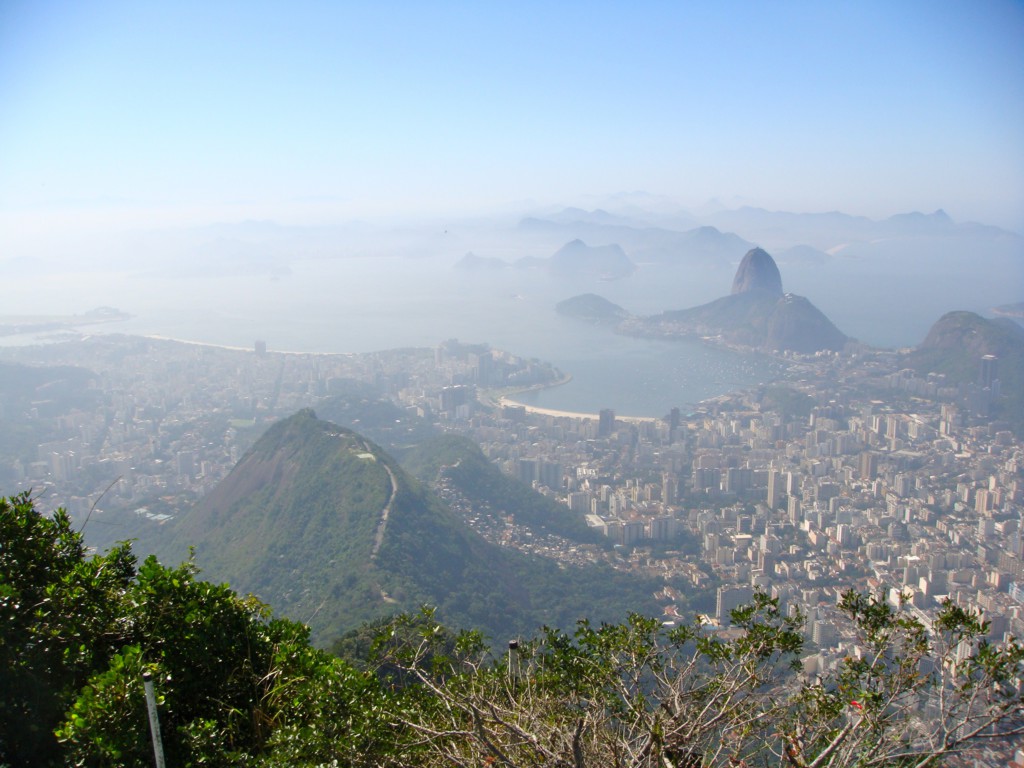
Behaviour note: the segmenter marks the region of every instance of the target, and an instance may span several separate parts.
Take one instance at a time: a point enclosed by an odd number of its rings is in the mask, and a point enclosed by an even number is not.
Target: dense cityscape
[[[770,386],[719,397],[684,415],[675,409],[662,420],[618,418],[609,409],[593,417],[535,412],[507,400],[496,406],[476,393],[555,380],[561,375],[547,366],[481,346],[447,342],[434,350],[410,349],[362,355],[303,355],[234,350],[150,339],[97,335],[83,342],[4,350],[4,357],[89,367],[103,408],[65,411],[41,391],[31,416],[50,425],[53,439],[39,445],[36,462],[5,467],[12,493],[26,489],[82,518],[94,509],[97,528],[128,512],[162,520],[215,486],[268,423],[333,396],[353,380],[368,384],[418,418],[473,438],[505,472],[562,501],[618,545],[613,552],[538,538],[495,510],[465,510],[466,517],[491,539],[559,559],[607,558],[624,568],[684,577],[696,587],[721,584],[714,620],[728,621],[728,611],[760,586],[803,610],[820,656],[807,663],[826,665],[842,641],[830,619],[839,586],[882,587],[926,616],[945,597],[983,609],[995,636],[1024,634],[1024,561],[1022,557],[1022,447],[1011,432],[986,416],[988,399],[999,387],[997,359],[980,360],[978,386],[949,388],[938,375],[922,378],[898,367],[897,353],[864,349],[851,353],[788,357],[790,386]],[[682,536],[698,551],[685,554],[668,547]]]

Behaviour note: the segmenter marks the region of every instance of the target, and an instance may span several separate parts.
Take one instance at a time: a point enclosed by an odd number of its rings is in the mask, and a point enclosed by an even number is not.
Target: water
[[[624,294],[630,310],[646,301],[643,311],[658,311],[659,299],[638,280],[629,284],[589,283],[555,283],[542,273],[516,271],[494,275],[465,274],[428,259],[351,259],[295,261],[290,274],[274,278],[264,275],[169,279],[150,275],[80,273],[33,280],[30,301],[7,303],[5,314],[80,313],[97,306],[113,306],[134,316],[128,320],[81,328],[83,332],[153,335],[249,349],[257,339],[266,341],[270,350],[305,352],[363,352],[402,347],[432,347],[449,338],[471,343],[483,342],[520,356],[548,361],[573,377],[570,384],[521,395],[519,400],[543,407],[588,412],[611,408],[621,415],[662,416],[674,407],[686,408],[700,400],[771,378],[773,366],[766,358],[711,348],[696,342],[635,339],[558,315],[553,308],[558,301],[588,290],[611,296]],[[24,343],[38,339],[6,337],[0,343]],[[13,295],[25,297],[15,282]]]
[[[553,309],[558,301],[586,292],[596,293],[639,315],[703,304],[728,292],[736,265],[673,269],[643,266],[628,279],[610,282],[584,278],[558,282],[541,270],[506,269],[497,273],[468,273],[453,269],[451,252],[425,257],[283,258],[259,273],[198,277],[169,277],[167,262],[151,261],[117,272],[5,275],[4,315],[69,315],[107,304],[134,315],[131,320],[83,328],[87,332],[156,335],[248,349],[263,339],[271,350],[307,352],[363,352],[402,347],[432,347],[451,337],[470,343],[484,342],[520,356],[548,361],[574,377],[568,385],[519,396],[522,401],[543,407],[588,412],[610,407],[622,415],[657,416],[719,394],[770,379],[775,368],[763,358],[710,348],[696,342],[635,339],[559,316]],[[973,267],[942,243],[916,252],[883,243],[822,266],[782,266],[785,289],[807,296],[845,333],[873,345],[891,347],[917,345],[940,315],[955,308],[985,313],[992,305],[1018,300],[1020,264],[1012,248],[989,257],[983,269]],[[194,274],[204,264],[194,259],[175,271]],[[0,337],[0,344],[34,343],[37,338]],[[232,263],[227,269],[250,268],[244,260]]]

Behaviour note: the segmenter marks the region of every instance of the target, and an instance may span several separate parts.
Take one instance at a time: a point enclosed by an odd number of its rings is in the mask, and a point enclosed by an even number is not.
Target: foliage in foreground
[[[810,768],[825,766],[928,766],[986,740],[1024,734],[1023,647],[1014,642],[996,648],[984,639],[988,627],[975,615],[947,604],[929,634],[918,620],[852,590],[844,595],[841,607],[859,629],[857,653],[845,659],[835,677],[808,681],[799,674],[802,618],[783,616],[776,601],[759,592],[750,605],[732,612],[737,633],[730,639],[715,637],[698,624],[666,630],[657,621],[633,615],[626,623],[593,627],[581,621],[572,636],[546,628],[538,638],[509,651],[509,657],[495,661],[475,634],[463,633],[454,644],[426,613],[418,631],[386,647],[386,656],[408,686],[424,693],[419,706],[403,714],[402,724],[418,736],[431,765],[594,766],[683,768],[776,765]]]
[[[929,629],[908,613],[854,592],[846,593],[841,606],[859,632],[858,646],[832,677],[810,681],[801,677],[802,618],[787,616],[763,593],[733,615],[736,632],[721,638],[698,624],[670,629],[637,615],[620,624],[578,624],[572,634],[548,628],[504,654],[493,655],[478,632],[451,633],[436,623],[430,610],[383,625],[374,645],[373,663],[359,668],[312,647],[304,626],[272,617],[264,605],[198,578],[190,562],[171,569],[151,558],[138,566],[128,544],[90,558],[64,512],[43,518],[26,495],[0,501],[0,764],[118,766],[152,764],[141,676],[148,669],[157,682],[161,723],[169,765],[344,766],[620,766],[672,768],[715,766],[928,766],[988,738],[1024,733],[1024,649],[1017,643],[990,645],[986,626],[971,612],[948,604]]]

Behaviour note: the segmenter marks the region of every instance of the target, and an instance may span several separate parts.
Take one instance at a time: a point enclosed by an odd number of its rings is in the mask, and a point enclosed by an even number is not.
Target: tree
[[[271,616],[268,608],[253,597],[239,598],[229,587],[199,580],[192,561],[171,568],[150,557],[139,567],[127,543],[102,556],[88,556],[81,538],[62,509],[49,518],[38,513],[28,495],[0,500],[0,664],[0,765],[49,765],[131,766],[150,764],[152,756],[142,684],[142,670],[151,671],[156,682],[164,743],[169,765],[231,765],[262,760],[271,765],[315,764],[314,756],[345,753],[349,765],[377,765],[388,747],[379,699],[384,693],[373,676],[310,646],[307,626]]]
[[[408,685],[405,704],[394,717],[422,740],[422,765],[585,766],[686,767],[784,765],[800,768],[848,766],[929,766],[987,740],[1024,734],[1024,699],[1021,694],[1024,650],[1015,640],[997,647],[986,640],[987,626],[974,614],[947,602],[930,628],[921,618],[850,590],[840,604],[859,632],[857,652],[844,660],[834,675],[809,681],[801,672],[801,616],[783,616],[777,602],[758,592],[751,605],[733,611],[734,632],[719,638],[699,624],[666,630],[656,621],[634,616],[622,624],[594,627],[582,620],[572,635],[549,629],[500,658],[492,657],[476,633],[462,633],[453,648],[428,610],[416,622],[405,616],[381,642],[383,660],[399,669]]]
[[[0,498],[0,703],[0,762],[12,765],[36,765],[58,762],[61,751],[53,732],[76,693],[95,669],[105,667],[119,646],[115,630],[119,603],[134,575],[135,560],[127,544],[118,546],[102,557],[86,558],[82,536],[72,528],[69,516],[60,509],[49,519],[36,512],[28,493],[11,498]]]

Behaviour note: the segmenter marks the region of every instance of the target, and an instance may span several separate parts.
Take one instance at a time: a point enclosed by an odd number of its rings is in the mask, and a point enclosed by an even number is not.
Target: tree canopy
[[[149,671],[155,683],[168,765],[345,766],[630,766],[636,768],[886,766],[925,767],[984,742],[1024,734],[1024,649],[1018,642],[992,643],[980,615],[948,602],[932,623],[872,596],[847,591],[840,607],[858,633],[856,645],[833,673],[812,679],[802,673],[803,621],[762,592],[734,613],[729,632],[714,631],[698,622],[670,628],[636,614],[622,623],[593,625],[582,619],[571,632],[545,627],[534,636],[493,652],[478,631],[451,632],[436,622],[432,608],[376,625],[372,641],[352,644],[370,652],[356,664],[312,647],[306,626],[273,616],[263,603],[198,578],[191,560],[171,568],[150,557],[139,565],[128,544],[91,556],[63,510],[44,517],[24,494],[0,502],[0,765],[136,766],[153,763],[141,674]]]

